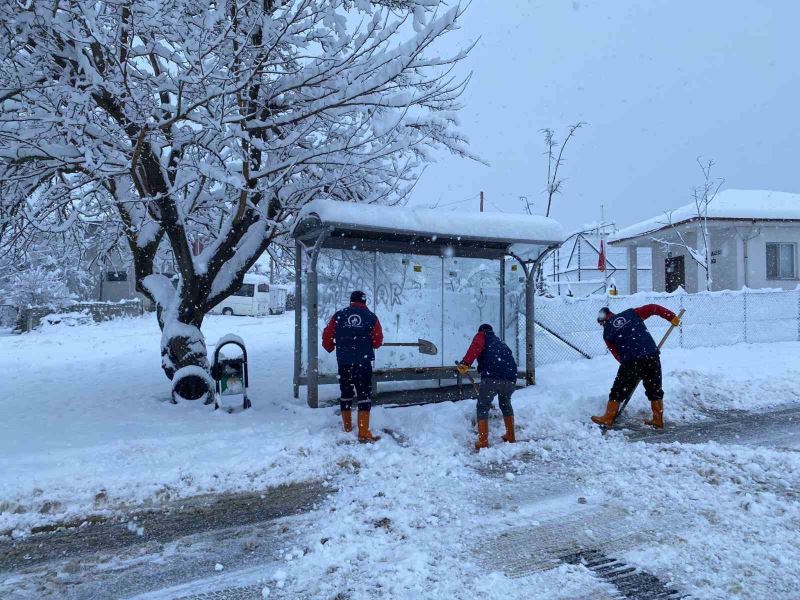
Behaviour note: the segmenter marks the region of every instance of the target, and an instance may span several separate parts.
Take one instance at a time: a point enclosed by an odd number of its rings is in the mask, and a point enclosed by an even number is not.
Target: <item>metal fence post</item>
[[[746,288],[743,292],[743,319],[742,319],[744,330],[744,339],[745,343],[748,343],[748,314],[747,310],[748,298],[748,292]]]
[[[678,328],[679,330],[679,347],[684,349],[684,327],[682,326]],[[680,310],[684,310],[684,299],[683,295],[679,295],[679,306]]]
[[[800,342],[800,287],[795,289],[795,293],[797,296],[797,338]]]

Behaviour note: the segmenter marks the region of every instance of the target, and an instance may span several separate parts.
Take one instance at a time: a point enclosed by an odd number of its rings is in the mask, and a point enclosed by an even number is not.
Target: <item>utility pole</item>
[[[481,189],[480,194],[480,212],[484,212],[484,193]]]
[[[600,224],[598,230],[600,240],[601,250],[603,253],[607,250],[605,247],[605,231],[604,229],[605,221],[604,204],[601,204],[601,215]],[[607,254],[604,258],[604,268],[603,272],[604,280],[604,290],[607,295],[609,288],[608,281],[608,267]]]
[[[270,284],[274,284],[275,282],[275,262],[271,254],[269,255],[270,273],[269,278]]]

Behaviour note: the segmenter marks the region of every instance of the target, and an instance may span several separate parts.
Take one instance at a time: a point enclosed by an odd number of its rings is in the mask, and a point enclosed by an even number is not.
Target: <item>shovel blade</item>
[[[418,343],[419,352],[423,354],[430,355],[438,355],[438,349],[435,344],[430,341],[419,338]]]

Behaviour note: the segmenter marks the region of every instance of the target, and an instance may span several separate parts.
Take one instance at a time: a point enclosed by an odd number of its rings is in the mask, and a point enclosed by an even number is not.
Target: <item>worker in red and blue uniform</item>
[[[680,318],[667,308],[656,304],[649,304],[636,308],[631,308],[616,314],[606,307],[599,311],[597,321],[603,328],[603,338],[610,352],[620,364],[616,377],[611,389],[605,414],[601,416],[591,416],[592,421],[607,428],[612,426],[622,403],[631,395],[641,379],[647,397],[651,403],[653,417],[644,423],[657,428],[663,428],[663,403],[662,372],[659,349],[644,322],[647,318],[658,316],[668,321],[675,326],[680,326]]]
[[[332,317],[323,331],[322,346],[330,354],[335,348],[338,367],[338,372],[341,395],[340,404],[343,427],[346,432],[352,431],[352,402],[355,397],[358,403],[358,441],[363,442],[374,442],[381,438],[372,434],[369,429],[369,421],[372,398],[372,384],[374,353],[383,343],[383,334],[381,325],[377,316],[366,307],[366,294],[362,291],[355,291],[351,293],[349,306],[336,312]]]
[[[488,415],[494,397],[498,395],[498,403],[504,418],[506,433],[501,437],[505,442],[515,443],[514,411],[511,402],[511,397],[515,389],[517,376],[517,365],[511,350],[494,332],[491,324],[481,324],[462,360],[458,365],[458,370],[463,376],[467,373],[470,365],[477,359],[479,372],[481,377],[477,405],[477,417],[478,439],[475,446],[478,450],[488,447]]]

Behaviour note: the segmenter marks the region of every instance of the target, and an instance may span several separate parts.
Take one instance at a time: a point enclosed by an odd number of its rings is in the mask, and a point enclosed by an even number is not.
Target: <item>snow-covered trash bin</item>
[[[248,375],[247,354],[244,342],[240,337],[233,334],[227,334],[218,340],[215,348],[211,370],[211,375],[214,381],[214,410],[221,408],[223,396],[242,395],[242,411],[250,408],[251,404],[248,394]],[[234,357],[228,357],[221,350],[226,346],[239,348],[239,355]],[[224,407],[230,414],[234,411],[233,406]]]

